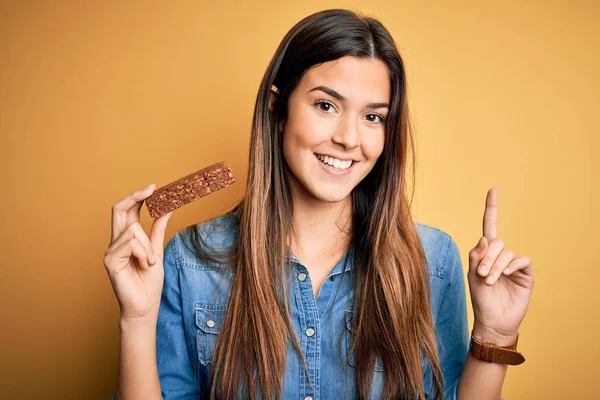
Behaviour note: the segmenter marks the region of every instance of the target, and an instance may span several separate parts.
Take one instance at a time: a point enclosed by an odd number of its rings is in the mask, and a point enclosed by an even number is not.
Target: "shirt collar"
[[[346,272],[354,269],[354,247],[351,247],[342,257],[330,273],[329,276],[336,275],[342,272]],[[302,266],[304,266],[300,260],[288,249],[288,252],[286,256],[286,262],[291,259],[292,262]]]

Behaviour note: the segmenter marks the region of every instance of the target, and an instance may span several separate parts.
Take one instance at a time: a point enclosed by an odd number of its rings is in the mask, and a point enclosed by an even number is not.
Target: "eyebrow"
[[[347,99],[336,91],[328,87],[324,86],[318,86],[308,91],[308,93],[315,91],[321,91],[333,97],[342,102],[345,102]],[[367,104],[366,108],[372,109],[385,108],[389,108],[389,103],[385,103],[381,102],[382,103],[371,103]]]

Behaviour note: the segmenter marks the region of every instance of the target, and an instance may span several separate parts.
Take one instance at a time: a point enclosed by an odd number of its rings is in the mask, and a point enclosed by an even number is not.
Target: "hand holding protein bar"
[[[158,313],[158,305],[160,301],[164,278],[163,260],[164,256],[164,239],[168,220],[172,212],[154,220],[149,237],[140,224],[140,211],[145,199],[152,194],[156,186],[151,184],[132,193],[116,203],[112,206],[111,229],[111,237],[109,245],[104,257],[104,264],[120,307],[121,321],[146,321],[150,324],[154,323]]]
[[[112,209],[111,238],[109,246],[105,254],[104,263],[119,303],[121,314],[121,322],[133,321],[137,324],[144,320],[151,324],[156,323],[164,280],[164,239],[168,220],[175,209],[228,186],[235,181],[233,174],[225,161],[200,170],[175,181],[156,190],[154,183],[136,191],[113,205]],[[154,220],[149,237],[140,225],[140,209],[145,202]]]

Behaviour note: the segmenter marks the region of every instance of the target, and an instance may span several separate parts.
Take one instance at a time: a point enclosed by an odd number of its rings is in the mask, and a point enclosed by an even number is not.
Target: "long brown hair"
[[[359,398],[368,398],[374,362],[379,356],[384,365],[384,398],[424,399],[423,364],[425,356],[432,367],[435,393],[442,399],[442,378],[431,313],[429,278],[425,255],[411,213],[412,194],[407,193],[406,176],[411,175],[414,188],[415,176],[414,141],[409,118],[405,69],[393,38],[379,21],[347,10],[335,9],[318,12],[301,20],[284,37],[264,74],[256,100],[251,138],[246,196],[233,210],[238,224],[238,236],[229,258],[235,274],[224,321],[218,335],[209,382],[210,398],[234,398],[241,393],[253,400],[258,392],[266,399],[280,398],[289,340],[303,360],[302,353],[290,316],[286,280],[286,258],[292,225],[293,203],[282,148],[282,132],[276,127],[286,119],[290,96],[307,70],[315,65],[347,56],[382,60],[388,66],[391,88],[391,104],[386,125],[384,150],[370,173],[352,191],[352,230],[351,245],[354,249],[355,299],[355,337],[351,350],[355,352],[357,388]],[[196,255],[208,261],[218,261],[191,225],[185,232],[190,235]],[[271,111],[269,107],[269,92],[272,84],[280,90]]]

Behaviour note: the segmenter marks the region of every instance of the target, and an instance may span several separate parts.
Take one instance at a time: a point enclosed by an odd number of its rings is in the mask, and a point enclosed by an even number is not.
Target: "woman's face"
[[[292,189],[296,196],[307,197],[327,202],[338,202],[345,199],[358,184],[371,170],[383,150],[385,137],[385,120],[388,114],[391,92],[388,69],[381,60],[367,60],[354,57],[344,57],[314,67],[308,70],[290,97],[288,116],[283,129],[283,149],[285,159],[291,171],[290,177]]]

